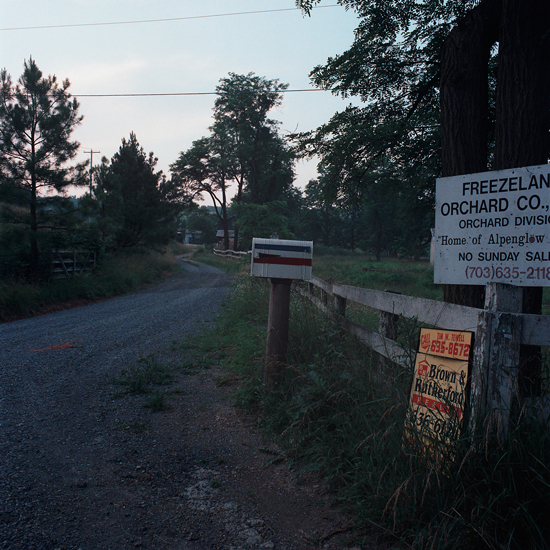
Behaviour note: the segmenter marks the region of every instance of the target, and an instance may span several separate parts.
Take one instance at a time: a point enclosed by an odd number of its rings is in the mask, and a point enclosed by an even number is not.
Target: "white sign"
[[[257,277],[310,280],[312,271],[312,261],[313,241],[284,240],[253,238],[251,265],[251,275]]]
[[[440,178],[436,182],[436,218],[435,237],[434,282],[441,284],[484,284],[488,282],[498,282],[520,286],[550,286],[550,164],[514,169]]]

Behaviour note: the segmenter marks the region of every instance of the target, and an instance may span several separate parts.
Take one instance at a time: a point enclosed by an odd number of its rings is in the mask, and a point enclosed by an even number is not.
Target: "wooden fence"
[[[226,250],[213,249],[214,256],[215,255],[222,256],[232,258],[239,258],[243,256],[251,253],[249,250],[249,252]]]
[[[67,250],[52,250],[52,260],[51,269],[53,278],[73,278],[76,274],[95,269],[96,263],[96,254],[94,250],[79,250],[81,249]]]
[[[505,430],[509,413],[515,398],[520,394],[518,387],[519,375],[519,349],[521,344],[540,346],[550,346],[550,316],[521,314],[522,288],[490,282],[486,288],[486,300],[484,310],[432,300],[338,284],[331,284],[313,276],[306,289],[298,285],[297,289],[319,307],[333,315],[337,322],[384,358],[381,362],[382,367],[387,360],[403,365],[410,364],[416,350],[403,349],[396,343],[398,316],[415,319],[420,324],[443,329],[471,331],[475,333],[474,349],[470,375],[470,404],[475,409],[500,411],[500,422]],[[348,301],[357,303],[379,311],[379,332],[371,331],[346,318],[346,306]],[[550,414],[550,398],[541,398],[527,403],[538,414],[547,418]],[[329,303],[329,296],[333,301],[333,307]]]

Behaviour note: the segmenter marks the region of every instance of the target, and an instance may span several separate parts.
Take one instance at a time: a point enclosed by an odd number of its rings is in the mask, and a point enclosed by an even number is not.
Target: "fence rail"
[[[250,251],[246,252],[241,251],[225,250],[213,249],[214,256],[215,255],[233,258],[239,258],[243,256],[251,253]]]
[[[416,318],[419,322],[439,328],[448,329],[475,331],[479,327],[480,319],[488,310],[464,306],[433,300],[398,294],[386,291],[381,291],[338,284],[331,284],[316,277],[311,278],[309,292],[311,296],[311,286],[316,287],[336,300],[340,299],[348,300],[389,314],[402,316],[408,318]],[[531,345],[550,346],[550,315],[515,314],[520,316],[522,321],[521,334],[521,343]],[[327,301],[322,299],[322,304],[326,305]],[[506,312],[497,312],[501,314]]]
[[[73,278],[76,274],[95,269],[96,263],[96,254],[94,250],[84,250],[76,249],[72,250],[66,249],[52,250],[52,277],[57,279],[62,278]]]
[[[473,407],[488,407],[509,413],[512,408],[512,400],[518,396],[519,358],[519,345],[550,346],[550,316],[517,313],[521,310],[521,288],[491,283],[486,286],[486,302],[484,310],[432,300],[339,284],[332,284],[313,276],[306,289],[298,286],[297,290],[326,312],[332,314],[337,322],[382,356],[398,364],[409,365],[417,350],[402,349],[397,343],[397,320],[399,316],[416,319],[420,323],[443,329],[471,331],[475,333],[471,380],[471,401]],[[345,317],[347,301],[360,304],[379,311],[380,319],[378,332],[372,331],[353,322]],[[535,405],[547,418],[550,414],[549,398],[540,398]],[[329,307],[329,297],[333,298],[333,307]],[[315,289],[319,289],[321,297],[315,296]]]

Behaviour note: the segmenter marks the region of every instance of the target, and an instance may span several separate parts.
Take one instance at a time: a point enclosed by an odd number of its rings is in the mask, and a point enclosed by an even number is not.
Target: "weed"
[[[173,378],[170,372],[170,367],[159,363],[155,355],[141,357],[137,360],[137,364],[128,369],[123,370],[120,378],[113,379],[113,384],[117,386],[122,386],[126,389],[122,393],[133,395],[141,395],[149,393],[151,384],[162,385],[168,384],[172,382]]]
[[[144,404],[143,406],[151,409],[152,412],[159,412],[169,410],[169,407],[167,403],[166,397],[166,393],[162,391],[158,390],[154,392]]]

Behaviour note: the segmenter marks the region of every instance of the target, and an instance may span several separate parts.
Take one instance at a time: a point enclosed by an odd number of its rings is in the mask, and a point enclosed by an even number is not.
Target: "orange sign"
[[[416,358],[414,375],[405,430],[406,436],[410,441],[419,441],[424,448],[441,450],[445,446],[450,444],[458,437],[462,424],[465,402],[465,393],[468,375],[468,362],[473,342],[473,333],[433,329],[421,329],[419,349]]]
[[[421,329],[420,345],[419,352],[442,357],[446,357],[454,359],[462,359],[467,361],[469,358],[473,333],[469,332],[461,332],[433,329]]]

